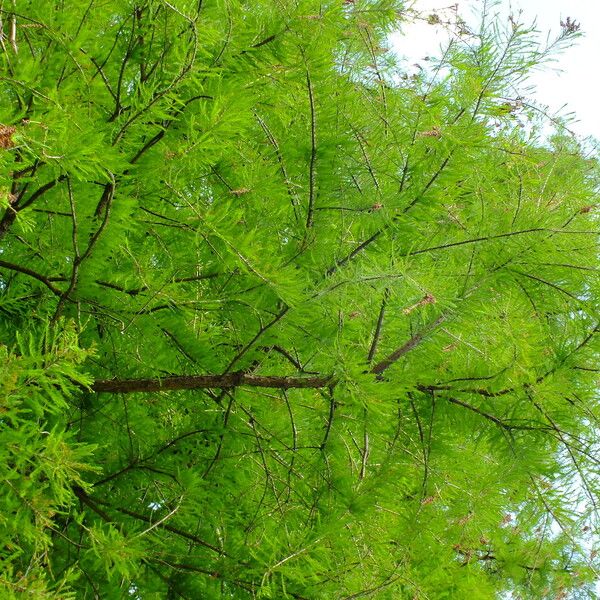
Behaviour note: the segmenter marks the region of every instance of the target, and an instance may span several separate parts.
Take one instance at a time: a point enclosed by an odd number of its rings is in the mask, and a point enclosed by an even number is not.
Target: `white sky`
[[[596,34],[600,20],[600,0],[499,0],[494,11],[502,12],[505,19],[510,10],[516,17],[521,9],[518,22],[529,25],[535,21],[540,34],[540,41],[544,42],[549,32],[553,38],[561,31],[560,22],[568,17],[580,24],[583,35],[575,41],[575,45],[568,48],[556,56],[556,60],[534,74],[530,81],[536,88],[535,98],[539,103],[549,106],[552,113],[567,105],[559,114],[575,113],[577,120],[569,127],[582,137],[590,135],[600,139],[600,35]],[[403,34],[391,37],[395,48],[399,53],[409,57],[410,62],[416,62],[425,56],[439,54],[439,48],[448,38],[442,27],[429,25],[423,22],[403,26]],[[477,25],[477,11],[482,7],[484,0],[414,0],[412,7],[426,15],[433,10],[447,8],[458,2],[459,13],[469,23]]]

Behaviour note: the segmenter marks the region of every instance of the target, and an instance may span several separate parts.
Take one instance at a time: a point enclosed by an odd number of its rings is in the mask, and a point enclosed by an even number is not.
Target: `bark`
[[[228,389],[243,386],[284,389],[301,388],[323,388],[332,384],[334,379],[330,376],[302,377],[262,375],[257,375],[240,372],[234,372],[221,375],[204,375],[172,376],[161,378],[120,380],[121,379],[103,380],[96,380],[92,387],[93,392],[119,393],[150,392],[214,388],[221,389]]]

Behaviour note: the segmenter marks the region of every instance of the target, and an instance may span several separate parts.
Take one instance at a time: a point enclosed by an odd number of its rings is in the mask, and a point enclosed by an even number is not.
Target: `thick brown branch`
[[[111,380],[96,380],[91,389],[96,392],[118,393],[151,392],[174,390],[207,389],[228,389],[243,386],[284,389],[301,388],[305,389],[310,388],[316,389],[330,386],[333,380],[332,376],[304,377],[297,377],[257,375],[240,372],[234,372],[221,375],[203,375],[175,376],[151,379]]]

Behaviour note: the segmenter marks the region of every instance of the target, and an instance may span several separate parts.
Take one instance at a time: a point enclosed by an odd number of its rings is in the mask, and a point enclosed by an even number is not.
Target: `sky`
[[[600,60],[600,36],[597,32],[597,25],[600,20],[600,0],[499,0],[493,11],[501,14],[505,20],[510,11],[515,15],[517,21],[528,26],[535,22],[541,42],[545,42],[547,35],[554,37],[561,31],[561,22],[568,17],[580,24],[582,36],[556,56],[555,60],[534,73],[529,83],[535,86],[533,97],[539,103],[549,107],[551,114],[559,110],[561,115],[575,112],[576,120],[569,126],[578,136],[585,137],[591,135],[600,139],[600,80],[598,76]],[[431,26],[422,20],[412,24],[403,26],[403,33],[391,37],[394,48],[399,54],[407,56],[410,63],[416,62],[429,55],[439,55],[439,47],[448,40],[448,35],[441,26]],[[477,15],[485,0],[414,0],[412,6],[425,16],[435,11],[442,15],[451,13],[453,5],[458,4],[458,12],[469,24],[478,25]]]

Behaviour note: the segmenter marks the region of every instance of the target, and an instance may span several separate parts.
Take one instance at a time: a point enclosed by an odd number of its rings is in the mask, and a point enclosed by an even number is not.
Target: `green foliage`
[[[66,598],[58,592],[68,580],[67,576],[59,578],[56,593],[45,585],[43,568],[48,565],[48,556],[57,527],[74,507],[73,486],[89,487],[83,476],[98,469],[89,464],[95,446],[76,442],[73,432],[67,432],[67,419],[71,400],[92,380],[80,373],[77,366],[90,354],[78,348],[76,330],[71,326],[58,332],[31,328],[27,334],[16,335],[17,344],[13,352],[0,345],[0,396],[1,400],[0,469],[2,484],[2,510],[0,523],[2,544],[0,589],[4,597],[19,597],[18,592],[41,598]]]
[[[515,92],[530,68],[549,58],[531,31],[514,22],[484,23],[479,34],[457,36],[434,68],[410,77],[386,48],[387,38],[408,14],[401,1],[154,0],[60,3],[22,0],[16,13],[0,8],[6,34],[0,54],[0,393],[1,510],[0,593],[7,598],[405,598],[591,598],[599,566],[593,539],[598,533],[598,218],[594,206],[599,180],[598,163],[559,122],[550,137],[543,112]]]

